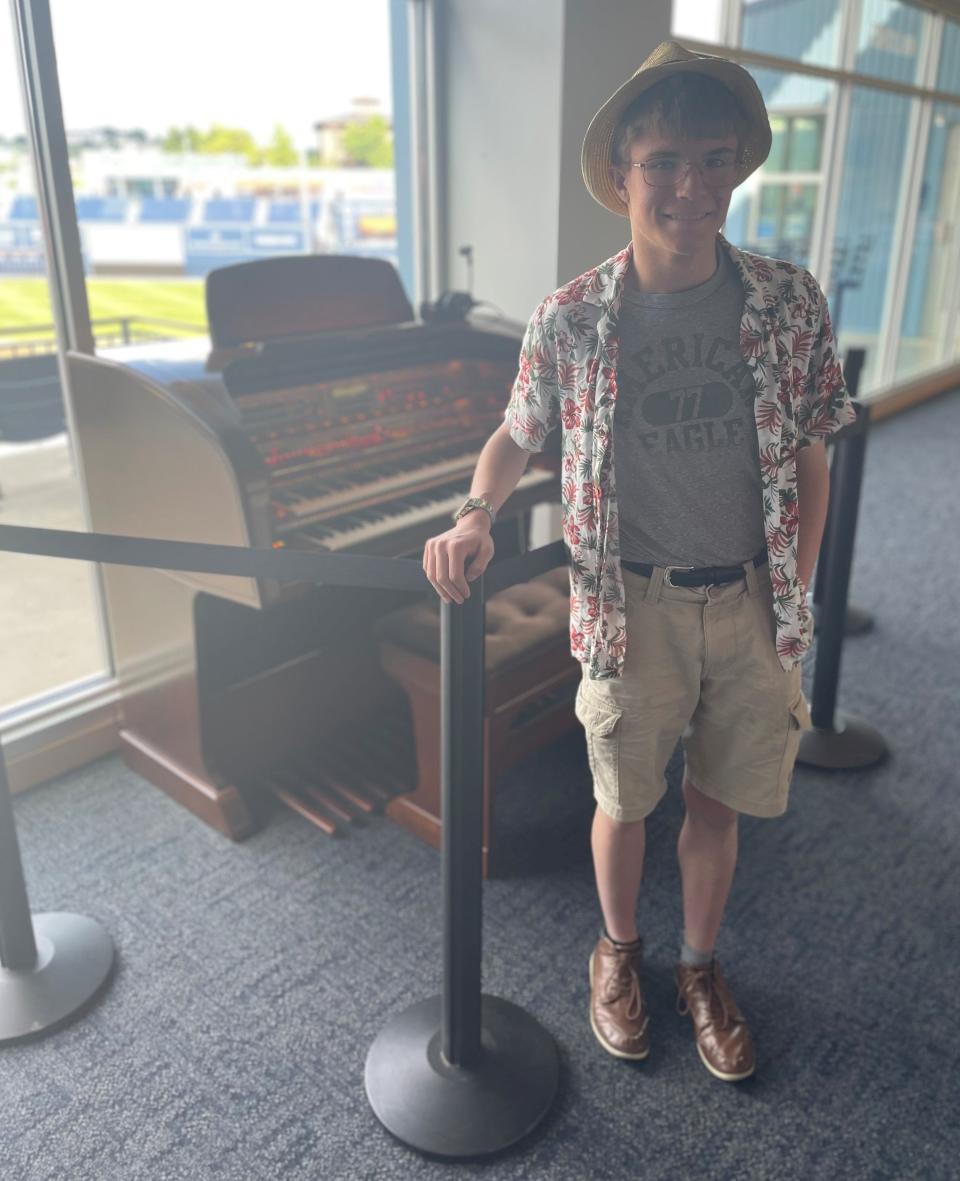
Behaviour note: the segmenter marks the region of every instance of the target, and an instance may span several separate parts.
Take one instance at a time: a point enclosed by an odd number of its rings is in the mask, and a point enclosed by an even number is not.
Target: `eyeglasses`
[[[712,157],[701,164],[696,165],[692,162],[666,158],[630,163],[630,167],[641,168],[645,182],[654,187],[675,187],[685,181],[692,167],[697,167],[704,185],[711,188],[722,188],[735,183],[740,161],[732,157]]]

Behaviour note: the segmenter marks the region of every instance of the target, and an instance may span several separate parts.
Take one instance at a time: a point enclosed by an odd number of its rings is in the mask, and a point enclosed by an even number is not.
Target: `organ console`
[[[480,448],[500,421],[517,363],[522,328],[494,323],[417,323],[393,267],[378,260],[309,256],[241,264],[212,272],[206,283],[211,350],[204,341],[165,343],[91,356],[68,353],[68,385],[94,531],[248,546],[418,557],[427,538],[449,526],[450,514],[466,497]],[[271,801],[280,800],[331,833],[413,786],[411,739],[398,691],[381,672],[373,625],[381,615],[412,600],[405,594],[105,565],[102,573],[113,659],[122,695],[121,748],[129,764],[198,816],[236,840],[259,827]],[[533,459],[495,528],[499,557],[525,547],[524,518],[535,503],[559,498],[559,456],[551,450]]]

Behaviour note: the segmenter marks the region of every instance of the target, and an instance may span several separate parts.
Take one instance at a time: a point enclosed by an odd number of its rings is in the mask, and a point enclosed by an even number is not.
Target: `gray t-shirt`
[[[738,345],[745,294],[736,267],[717,244],[718,268],[710,279],[695,288],[671,294],[645,294],[628,287],[624,291],[619,326],[618,394],[613,427],[615,480],[619,513],[621,558],[661,565],[709,566],[744,562],[764,546],[762,499],[754,405],[756,385]]]

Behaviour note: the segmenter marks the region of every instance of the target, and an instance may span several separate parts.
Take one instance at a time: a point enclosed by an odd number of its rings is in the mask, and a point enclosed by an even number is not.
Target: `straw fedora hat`
[[[764,100],[755,81],[743,67],[728,59],[689,51],[675,41],[667,40],[658,45],[633,75],[605,102],[592,119],[583,142],[581,160],[583,178],[590,193],[598,202],[615,213],[628,217],[627,209],[619,197],[609,174],[612,158],[613,137],[619,119],[630,104],[641,94],[666,78],[678,73],[694,73],[714,78],[732,92],[740,105],[747,127],[740,146],[741,167],[735,184],[739,184],[762,164],[770,150],[772,137]]]

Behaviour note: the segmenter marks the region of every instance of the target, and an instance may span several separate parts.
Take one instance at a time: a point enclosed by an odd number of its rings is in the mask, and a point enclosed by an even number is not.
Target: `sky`
[[[299,147],[314,146],[313,122],[349,110],[353,97],[378,97],[385,112],[392,110],[390,82],[389,0],[271,0],[270,5],[249,0],[50,0],[65,125],[69,131],[108,125],[123,129],[141,127],[151,134],[190,123],[204,130],[215,122],[249,130],[258,142],[265,142],[279,121]],[[19,82],[14,53],[11,7],[0,3],[0,136],[25,133]]]

